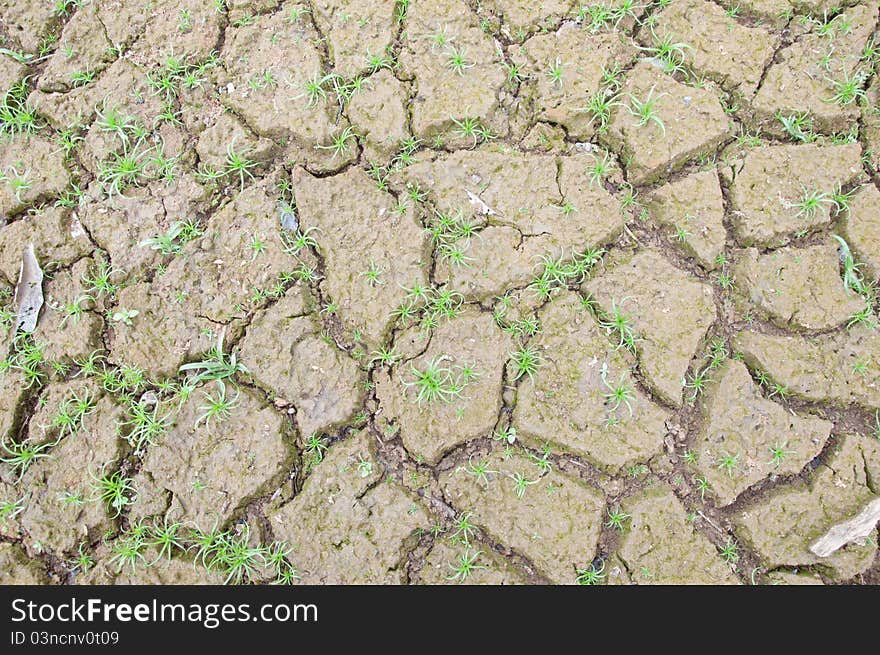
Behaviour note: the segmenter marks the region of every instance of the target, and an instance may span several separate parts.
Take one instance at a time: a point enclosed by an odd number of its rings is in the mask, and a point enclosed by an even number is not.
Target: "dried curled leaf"
[[[34,252],[33,244],[28,244],[23,250],[21,267],[18,282],[15,289],[15,296],[16,316],[15,331],[19,330],[29,333],[33,332],[36,326],[40,311],[44,303],[44,297],[42,288],[43,274]]]
[[[810,550],[819,557],[827,557],[840,548],[849,543],[862,540],[869,536],[880,519],[880,498],[876,498],[862,509],[855,517],[834,526],[821,538],[810,546]]]

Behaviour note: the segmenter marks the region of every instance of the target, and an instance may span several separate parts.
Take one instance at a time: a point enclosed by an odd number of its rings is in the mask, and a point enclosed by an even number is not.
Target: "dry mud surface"
[[[833,3],[778,0],[526,1],[514,0],[151,0],[0,0],[0,583],[767,584],[877,584],[880,580],[877,531],[822,558],[809,545],[880,496],[880,343],[876,286],[880,270],[879,1]],[[32,246],[42,273],[43,307],[33,333],[20,330],[16,292],[24,252]]]

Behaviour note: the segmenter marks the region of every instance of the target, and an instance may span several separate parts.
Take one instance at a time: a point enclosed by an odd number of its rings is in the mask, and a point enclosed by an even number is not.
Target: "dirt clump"
[[[47,584],[48,580],[43,566],[38,562],[28,557],[21,547],[13,543],[0,543],[0,584],[7,585],[26,585]]]
[[[766,146],[748,151],[740,162],[733,163],[736,173],[730,182],[730,200],[732,207],[732,223],[739,243],[746,246],[753,245],[773,246],[784,245],[794,232],[805,231],[827,224],[831,220],[834,206],[828,197],[838,188],[847,186],[862,176],[859,144],[833,145],[805,144]]]
[[[656,488],[637,493],[624,499],[619,507],[630,517],[626,523],[617,553],[631,581],[638,584],[739,584],[737,577],[718,555],[711,543],[694,529],[687,521],[685,509],[668,486],[662,485]]]
[[[792,329],[819,330],[833,328],[846,322],[855,314],[864,309],[865,301],[845,286],[839,275],[839,257],[837,244],[832,242],[805,248],[781,248],[763,256],[757,249],[748,249],[737,261],[734,278],[738,287],[746,297],[748,306],[759,308],[768,314],[775,324]]]
[[[834,101],[837,87],[834,82],[842,82],[861,73],[856,70],[863,50],[875,28],[878,6],[877,2],[869,2],[848,8],[829,21],[817,20],[810,22],[812,31],[780,51],[768,69],[752,104],[757,115],[768,124],[773,123],[776,115],[789,116],[806,112],[816,130],[826,133],[840,132],[859,115],[857,104]]]
[[[407,289],[426,283],[427,248],[422,228],[412,208],[407,206],[401,213],[393,195],[379,189],[361,169],[353,168],[331,178],[314,178],[302,169],[294,175],[293,181],[300,218],[301,230],[313,230],[318,250],[325,260],[325,274],[320,286],[335,306],[335,311],[350,338],[363,343],[371,352],[387,341],[393,320],[391,313],[406,301]]]
[[[854,254],[856,261],[864,266],[864,271],[870,279],[877,279],[880,275],[880,192],[874,184],[867,184],[858,188],[850,205],[843,228],[843,235]]]
[[[850,329],[814,337],[787,336],[749,332],[740,332],[733,337],[734,350],[743,354],[744,361],[752,370],[763,372],[768,378],[768,384],[779,385],[778,391],[805,400],[815,402],[828,402],[844,405],[854,404],[867,408],[880,408],[880,375],[869,362],[876,361],[879,345],[875,330],[861,325],[855,325]]]
[[[726,232],[723,222],[724,212],[723,200],[716,169],[691,174],[662,186],[652,192],[645,203],[652,217],[671,229],[670,240],[682,248],[705,268],[711,270],[718,266],[717,259],[725,246]]]
[[[528,579],[526,575],[512,566],[509,561],[482,544],[465,544],[455,538],[444,538],[436,540],[417,578],[418,583],[431,585],[438,584],[507,585],[527,584]],[[462,562],[473,567],[473,571],[466,575],[461,574]]]
[[[665,39],[685,44],[682,60],[698,72],[719,82],[723,87],[737,92],[748,98],[754,94],[762,78],[763,71],[773,55],[777,40],[770,29],[760,26],[747,26],[729,16],[721,6],[707,0],[684,0],[670,4],[658,13],[651,30],[641,30],[640,35],[645,47],[654,47]]]
[[[480,30],[477,19],[462,0],[438,0],[412,4],[407,10],[407,29],[400,61],[400,78],[414,80],[417,91],[412,102],[412,128],[414,135],[427,141],[438,139],[447,144],[459,141],[465,146],[471,139],[462,133],[453,120],[473,119],[496,135],[506,134],[506,120],[500,100],[506,75],[493,39]]]
[[[656,252],[644,251],[618,264],[609,271],[593,278],[584,287],[595,299],[606,314],[625,316],[639,337],[635,344],[639,352],[640,368],[651,387],[668,403],[680,404],[687,369],[698,345],[715,319],[715,310],[711,288],[691,278],[670,264]]]
[[[758,386],[753,382],[746,367],[740,362],[730,361],[715,374],[715,384],[709,386],[706,399],[701,405],[703,424],[697,439],[692,446],[698,458],[696,466],[703,478],[707,481],[721,506],[730,504],[747,488],[766,478],[797,474],[821,452],[832,428],[831,422],[810,416],[800,416],[763,397]]]
[[[854,515],[875,496],[872,486],[879,473],[880,449],[875,442],[859,435],[848,435],[840,438],[827,461],[820,464],[806,481],[771,490],[742,507],[735,518],[742,538],[754,548],[768,567],[814,565],[843,579],[850,578],[870,567],[877,549],[876,539],[862,544],[849,544],[826,558],[819,558],[809,550],[809,546],[832,526]]]
[[[386,477],[383,466],[376,458],[371,442],[364,433],[358,433],[331,447],[306,481],[300,494],[285,506],[270,511],[267,516],[276,538],[285,540],[293,549],[292,558],[305,583],[324,584],[398,584],[405,582],[405,545],[419,528],[426,529],[430,524],[425,510],[400,486]]]
[[[634,359],[624,348],[618,348],[587,311],[576,294],[568,292],[560,295],[538,313],[543,331],[528,343],[538,353],[542,363],[532,375],[523,375],[518,387],[513,422],[518,434],[528,443],[540,447],[545,444],[574,453],[601,467],[614,471],[649,459],[662,449],[667,413],[635,386],[632,370]],[[614,389],[621,389],[619,403]]]
[[[287,292],[278,302],[255,318],[241,342],[239,352],[241,360],[258,384],[275,396],[274,402],[278,406],[293,406],[298,426],[304,435],[328,431],[350,419],[360,405],[362,376],[355,361],[322,336],[323,327],[313,314],[314,300],[308,291],[296,286]]]
[[[292,452],[285,442],[285,426],[282,417],[274,410],[265,406],[255,392],[218,381],[201,384],[173,415],[173,426],[149,448],[144,458],[142,472],[151,479],[156,488],[170,492],[168,516],[179,521],[187,521],[205,532],[215,525],[221,525],[249,499],[268,489],[270,483],[279,481],[292,457]],[[216,400],[225,400],[229,403],[227,414],[206,414]],[[174,409],[163,405],[158,411],[160,416],[168,415]]]
[[[96,488],[102,475],[111,474],[128,449],[125,443],[116,433],[116,423],[121,411],[108,396],[102,394],[91,384],[77,382],[54,385],[47,393],[45,408],[31,418],[29,439],[36,444],[61,440],[49,450],[50,457],[36,461],[22,477],[21,486],[27,497],[20,519],[21,526],[28,534],[29,549],[35,552],[51,552],[59,556],[67,552],[73,552],[80,543],[91,543],[113,528],[112,515],[116,512],[97,499]],[[90,408],[73,432],[55,427],[59,422],[57,417],[65,401],[76,399],[90,402]]]
[[[623,153],[629,182],[633,184],[649,183],[676,170],[687,160],[712,151],[725,139],[729,131],[729,121],[716,96],[708,90],[685,86],[664,73],[651,63],[641,61],[629,72],[622,86],[623,101],[612,112],[608,136]]]
[[[376,375],[376,396],[379,402],[378,423],[398,435],[409,453],[433,464],[454,446],[479,437],[489,436],[494,428],[502,401],[502,391],[505,360],[513,349],[513,340],[498,328],[488,313],[465,308],[456,318],[442,322],[434,331],[428,343],[423,342],[417,355],[401,361],[388,370],[381,370]],[[427,376],[428,380],[438,379],[440,384],[438,394],[432,394],[417,382]]]
[[[575,583],[578,568],[586,568],[595,556],[601,524],[604,501],[600,492],[578,481],[553,471],[542,470],[532,459],[519,452],[508,454],[497,452],[482,461],[475,459],[444,474],[440,481],[445,494],[453,505],[473,514],[472,522],[484,529],[492,536],[520,552],[533,562],[538,572],[555,583]],[[473,471],[477,466],[486,470],[483,476],[474,475]]]

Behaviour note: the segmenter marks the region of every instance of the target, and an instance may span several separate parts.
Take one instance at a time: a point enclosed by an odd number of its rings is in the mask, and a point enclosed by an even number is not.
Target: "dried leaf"
[[[880,498],[876,498],[863,508],[859,514],[852,518],[832,527],[826,534],[811,545],[810,550],[819,557],[826,557],[845,545],[851,542],[864,540],[874,529],[880,518]]]
[[[15,289],[16,320],[15,330],[30,333],[34,331],[38,320],[39,313],[44,303],[44,297],[42,288],[43,274],[35,255],[33,245],[29,244],[23,250],[21,267],[18,282]]]
[[[471,204],[475,206],[480,214],[487,216],[498,214],[495,210],[490,207],[478,196],[465,188],[465,191]]]

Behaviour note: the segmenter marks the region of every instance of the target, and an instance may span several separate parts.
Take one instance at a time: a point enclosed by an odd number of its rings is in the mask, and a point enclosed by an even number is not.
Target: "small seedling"
[[[564,64],[557,57],[554,62],[549,67],[547,73],[548,77],[552,85],[558,85],[561,89],[563,85],[563,74]]]
[[[7,521],[11,521],[13,519],[24,510],[25,496],[14,500],[7,499],[0,502],[0,525],[6,525]]]
[[[476,527],[471,521],[473,514],[472,512],[462,512],[455,520],[455,531],[451,536],[466,546],[469,546],[471,539],[476,535]]]
[[[601,160],[597,159],[594,155],[592,164],[588,165],[586,170],[590,177],[590,184],[601,186],[605,179],[610,173],[614,166],[613,161],[606,151]]]
[[[841,107],[846,107],[855,102],[866,97],[866,93],[864,86],[868,76],[864,71],[858,71],[851,75],[844,69],[842,78],[838,79],[825,78],[829,83],[834,91],[833,95],[825,100],[827,102],[832,102]]]
[[[630,113],[638,119],[636,127],[643,127],[652,122],[659,126],[663,134],[665,134],[665,126],[656,109],[657,101],[667,94],[663,93],[655,96],[654,93],[655,90],[653,86],[642,101],[630,93],[629,97],[630,103],[628,107]]]
[[[497,473],[497,471],[489,469],[489,460],[484,460],[480,461],[475,464],[472,460],[469,460],[468,465],[462,469],[470,475],[476,478],[477,482],[482,484],[483,486],[488,487],[490,481],[488,476]]]
[[[530,345],[526,346],[522,346],[519,350],[509,353],[513,363],[515,375],[514,380],[517,380],[524,375],[528,376],[531,382],[534,382],[534,375],[538,369],[544,362],[537,348]]]
[[[154,524],[149,531],[152,537],[146,544],[158,549],[155,560],[150,565],[157,563],[163,556],[170,560],[174,549],[181,550],[186,550],[179,534],[182,526],[180,522],[169,523],[168,518],[165,517],[162,524]]]
[[[333,137],[330,145],[316,145],[314,149],[321,150],[328,150],[332,152],[332,160],[338,156],[347,154],[349,149],[349,141],[353,139],[356,143],[357,136],[350,126],[344,129],[341,133]]]
[[[130,566],[132,574],[136,573],[136,568],[139,563],[146,565],[146,559],[142,551],[147,546],[142,530],[135,530],[128,533],[124,533],[115,540],[111,546],[111,551],[113,554],[109,559],[109,563],[116,564],[117,570],[121,572],[126,566]]]
[[[651,27],[651,32],[654,44],[652,47],[641,47],[640,49],[649,53],[663,64],[664,72],[671,75],[680,72],[684,72],[685,55],[685,51],[691,48],[688,44],[681,42],[676,42],[673,37],[667,35],[662,39],[657,37]]]
[[[370,260],[370,264],[368,269],[360,274],[362,276],[366,278],[370,286],[374,287],[382,284],[381,279],[382,269],[372,260]]]
[[[85,551],[86,543],[80,543],[78,549],[76,557],[69,562],[69,565],[73,571],[80,571],[85,574],[95,565],[95,561],[91,554]]]
[[[371,460],[364,458],[362,454],[358,454],[358,461],[356,467],[358,475],[362,478],[366,478],[372,475],[373,469],[373,464]]]
[[[707,369],[698,373],[694,373],[690,379],[685,381],[684,388],[691,389],[691,394],[688,401],[692,402],[695,401],[705,390],[707,383],[713,381],[709,376],[709,371]]]
[[[94,481],[93,490],[98,496],[92,500],[103,502],[112,513],[112,518],[118,517],[124,508],[134,501],[134,485],[133,480],[124,476],[122,471],[118,470],[110,474],[105,473],[106,465],[96,474],[89,473]]]
[[[598,568],[595,563],[592,563],[589,568],[583,569],[576,569],[577,578],[576,579],[577,584],[583,586],[593,586],[601,584],[602,580],[606,577],[604,573],[605,565],[604,560]]]
[[[514,483],[514,491],[517,498],[522,499],[528,486],[536,484],[540,481],[538,480],[530,480],[521,473],[520,472],[516,472],[510,476]]]
[[[726,543],[719,549],[719,553],[726,563],[735,566],[739,559],[738,546],[735,540],[728,536]]]
[[[794,454],[795,451],[787,450],[786,447],[788,442],[784,440],[782,441],[776,441],[772,447],[770,447],[771,456],[770,463],[775,467],[779,467],[783,462],[787,455]]]
[[[459,555],[455,562],[449,565],[453,571],[452,575],[447,577],[448,580],[453,580],[460,583],[465,581],[474,571],[487,568],[484,566],[478,565],[475,563],[483,551],[475,550],[472,554],[469,547],[466,547],[465,551]]]
[[[625,404],[631,417],[633,414],[633,409],[630,401],[634,400],[635,396],[633,388],[626,380],[626,375],[622,374],[618,382],[614,385],[609,384],[606,379],[603,371],[602,381],[610,391],[605,394],[606,403],[610,405],[608,413],[615,414],[622,403]]]
[[[625,528],[625,522],[632,517],[631,516],[618,507],[613,510],[609,508],[608,510],[608,519],[605,523],[606,527],[615,529],[622,533]]]
[[[138,310],[134,310],[121,307],[112,314],[111,319],[115,322],[120,322],[127,326],[133,326],[133,322],[132,319],[138,316],[140,312]]]
[[[600,317],[599,324],[607,333],[615,335],[618,341],[616,349],[625,348],[631,352],[635,353],[635,343],[638,339],[636,335],[633,320],[631,317],[623,313],[623,304],[628,299],[624,298],[618,303],[612,300],[612,308],[610,314],[605,314]]]
[[[717,468],[725,471],[731,479],[735,471],[738,466],[740,454],[739,453],[731,454],[723,452],[716,462]]]
[[[222,422],[228,419],[238,403],[238,391],[233,398],[227,397],[226,386],[222,379],[217,379],[218,392],[214,395],[204,393],[205,404],[199,408],[202,413],[198,416],[195,422],[195,428],[204,423],[207,428],[212,420]]]
[[[20,481],[32,464],[39,460],[51,456],[46,451],[58,443],[57,441],[38,444],[33,443],[28,439],[18,443],[13,442],[2,444],[2,448],[9,455],[4,458],[0,458],[0,461],[10,466],[18,475],[17,479]]]
[[[227,148],[227,154],[225,163],[224,174],[227,176],[238,176],[240,183],[240,190],[244,189],[246,177],[254,182],[255,178],[250,170],[256,166],[256,162],[247,158],[248,151],[238,152],[235,149],[234,138]]]
[[[701,500],[705,500],[705,496],[706,492],[712,491],[707,479],[703,477],[695,477],[694,480],[696,487],[700,494]]]
[[[417,391],[416,403],[420,406],[424,403],[430,403],[438,401],[449,402],[454,398],[460,395],[460,390],[454,380],[451,369],[442,365],[445,357],[438,357],[427,362],[421,369],[411,364],[410,368],[415,380],[403,382],[406,387],[415,387]]]
[[[238,361],[236,353],[232,352],[227,355],[223,350],[223,334],[221,331],[216,346],[209,351],[207,359],[182,365],[178,372],[196,371],[192,384],[203,381],[212,380],[220,380],[233,377],[237,373],[249,373],[248,368]]]
[[[867,289],[860,272],[861,264],[856,263],[849,246],[843,238],[837,235],[831,235],[839,244],[840,256],[842,271],[844,289],[847,291],[852,291],[860,295],[866,295]]]
[[[592,125],[595,121],[597,132],[604,133],[607,129],[611,117],[611,113],[614,107],[621,105],[616,94],[612,92],[600,90],[591,95],[587,104],[582,110],[590,113],[592,115],[588,124]]]
[[[783,201],[783,205],[788,208],[793,208],[798,210],[793,218],[798,218],[802,217],[808,220],[812,219],[821,208],[823,204],[832,204],[831,198],[825,193],[815,189],[811,190],[804,188],[800,199],[792,203],[788,203]]]
[[[474,64],[467,61],[465,52],[455,48],[451,48],[447,60],[447,66],[454,72],[459,75],[463,75],[466,69],[473,68]]]

